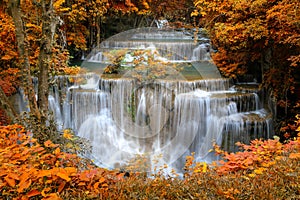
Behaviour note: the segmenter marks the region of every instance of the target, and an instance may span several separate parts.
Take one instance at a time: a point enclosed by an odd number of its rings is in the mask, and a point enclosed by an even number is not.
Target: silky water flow
[[[229,79],[222,78],[216,67],[210,59],[210,43],[208,38],[200,32],[195,41],[195,36],[191,31],[183,30],[143,28],[127,31],[113,36],[102,43],[100,48],[94,49],[81,65],[85,68],[89,68],[92,72],[75,76],[56,76],[49,100],[49,107],[55,117],[60,129],[69,128],[73,129],[78,136],[88,140],[92,148],[90,157],[100,166],[110,168],[129,166],[139,156],[145,159],[145,166],[142,170],[152,172],[157,168],[166,164],[170,167],[180,172],[184,166],[186,156],[194,152],[195,160],[209,162],[218,158],[211,151],[214,142],[227,151],[237,151],[235,143],[239,141],[247,143],[256,138],[268,138],[273,135],[272,122],[272,115],[262,102],[262,96],[255,92],[236,88]],[[172,64],[166,65],[166,76],[148,80],[149,79],[138,80],[133,76],[135,71],[131,63],[135,55],[126,53],[122,62],[126,70],[121,74],[114,76],[104,75],[104,68],[111,63],[109,54],[124,49],[128,52],[139,50],[150,50],[156,53],[155,59]],[[184,70],[176,70],[172,66],[178,64],[182,65]],[[144,55],[143,59],[147,61],[149,55]]]

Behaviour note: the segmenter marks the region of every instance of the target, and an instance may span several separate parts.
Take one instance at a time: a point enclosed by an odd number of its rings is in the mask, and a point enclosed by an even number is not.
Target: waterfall
[[[56,79],[67,83],[58,85],[65,85],[65,97],[58,107],[54,97],[50,95],[51,104],[50,108],[58,113],[62,113],[62,117],[56,114],[58,120],[62,120],[65,128],[71,128],[81,137],[88,139],[93,147],[91,157],[101,166],[112,168],[125,165],[138,155],[147,155],[150,164],[160,156],[160,164],[167,164],[173,167],[177,167],[179,171],[183,167],[184,157],[195,151],[196,161],[211,161],[217,158],[210,151],[214,142],[218,144],[224,149],[230,151],[237,151],[236,141],[247,143],[256,138],[268,138],[272,136],[272,117],[260,102],[260,98],[256,93],[251,91],[245,92],[234,89],[228,79],[214,79],[187,81],[183,80],[158,80],[154,82],[142,83],[130,78],[122,78],[112,79],[89,74],[89,76],[82,76]],[[80,84],[77,80],[72,84],[67,82],[71,79],[81,80]]]
[[[72,128],[78,136],[88,139],[92,146],[92,152],[89,156],[100,166],[111,168],[121,167],[129,164],[138,156],[142,155],[146,157],[147,166],[145,170],[153,171],[157,165],[167,165],[181,172],[185,161],[185,156],[195,152],[195,160],[209,162],[218,158],[210,151],[213,147],[213,143],[220,145],[224,150],[237,152],[236,141],[247,143],[256,138],[268,138],[273,136],[272,115],[264,105],[261,92],[258,90],[234,86],[230,79],[222,78],[217,68],[211,61],[209,56],[210,48],[209,40],[205,39],[204,35],[199,35],[200,40],[195,43],[193,36],[190,32],[161,29],[137,29],[118,34],[103,42],[100,49],[93,50],[84,63],[83,67],[93,66],[97,68],[97,73],[92,72],[84,75],[54,77],[54,82],[49,99],[49,108],[62,128]],[[133,63],[136,50],[142,51],[146,50],[157,53],[153,58],[169,65],[163,65],[165,76],[148,78],[149,74],[136,71]],[[124,52],[120,65],[127,70],[121,74],[104,74],[102,69],[112,61],[108,58],[120,50]],[[153,67],[147,61],[147,55],[140,53],[145,70]],[[178,70],[177,66],[183,69]]]

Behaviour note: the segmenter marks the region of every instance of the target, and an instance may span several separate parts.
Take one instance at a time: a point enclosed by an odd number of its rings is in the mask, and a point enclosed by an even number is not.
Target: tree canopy
[[[226,76],[236,78],[240,75],[244,74],[248,71],[260,70],[263,76],[262,80],[266,86],[271,86],[274,91],[275,97],[280,99],[287,91],[291,93],[294,91],[295,72],[299,72],[300,50],[300,14],[299,1],[295,0],[255,0],[251,1],[243,0],[227,0],[223,1],[213,0],[195,0],[194,3],[196,8],[192,15],[199,16],[201,25],[206,28],[217,51],[213,56],[214,60],[223,74]]]

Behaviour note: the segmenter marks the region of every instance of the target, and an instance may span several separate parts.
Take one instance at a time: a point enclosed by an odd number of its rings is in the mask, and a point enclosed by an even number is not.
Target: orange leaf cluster
[[[17,50],[17,46],[15,42],[16,41],[15,36],[15,30],[11,17],[5,14],[4,9],[3,11],[0,7],[0,31],[1,29],[0,36],[0,62],[1,68],[6,68],[10,66],[12,62],[12,61],[17,60],[18,56]]]
[[[19,85],[19,77],[20,79],[19,69],[15,68],[9,68],[5,70],[2,70],[0,73],[0,86],[3,90],[4,92],[7,96],[11,96],[12,94],[16,93],[16,90]]]
[[[33,197],[41,199],[60,199],[69,195],[76,196],[81,194],[91,198],[95,197],[108,195],[108,189],[110,184],[115,184],[115,182],[120,180],[117,176],[113,176],[113,172],[109,172],[105,169],[101,169],[87,163],[86,166],[82,166],[83,160],[76,155],[66,153],[61,151],[59,145],[54,144],[50,141],[46,141],[43,145],[38,144],[36,140],[20,125],[0,126],[0,192],[3,198],[8,197],[18,199],[29,199]]]
[[[229,153],[225,151],[221,150],[219,146],[215,146],[216,153],[222,155],[223,159],[219,161],[219,165],[217,168],[217,172],[222,174],[242,170],[246,170],[254,171],[254,173],[259,174],[263,172],[267,168],[286,158],[286,156],[293,159],[300,159],[299,153],[300,151],[300,136],[295,139],[285,144],[281,143],[278,139],[261,140],[257,139],[252,141],[250,145],[238,143],[237,144],[243,151],[235,153]]]

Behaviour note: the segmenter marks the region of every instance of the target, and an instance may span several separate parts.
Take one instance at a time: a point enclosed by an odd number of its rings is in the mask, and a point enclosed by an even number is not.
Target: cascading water
[[[254,92],[238,90],[232,86],[231,81],[221,77],[215,65],[210,62],[209,53],[210,49],[209,40],[200,33],[198,42],[195,42],[191,33],[183,30],[179,31],[167,29],[137,29],[116,35],[103,42],[100,49],[95,49],[82,65],[97,72],[84,75],[56,77],[56,85],[53,89],[53,94],[49,95],[50,108],[63,128],[72,128],[78,136],[86,138],[91,142],[92,148],[91,156],[97,164],[112,168],[130,164],[137,155],[145,155],[148,165],[146,170],[153,170],[155,164],[160,165],[166,164],[180,171],[184,167],[185,156],[195,152],[196,161],[210,161],[217,158],[209,152],[214,141],[226,150],[231,151],[237,150],[234,144],[238,141],[247,143],[254,138],[267,138],[272,136],[272,115],[263,106],[258,95]],[[114,53],[123,49],[127,49],[120,62],[123,70],[121,74],[103,74],[105,67],[112,63],[109,53]],[[152,72],[150,56],[145,54],[135,55],[136,51],[150,50],[159,54],[152,58],[166,64],[163,69],[157,68],[163,76],[157,76]],[[144,71],[137,71],[140,64],[133,68],[136,57],[146,66]],[[181,70],[177,70],[175,66],[180,65]]]

